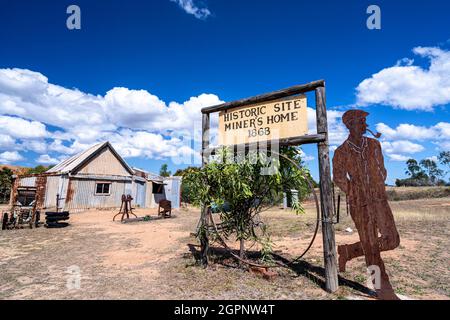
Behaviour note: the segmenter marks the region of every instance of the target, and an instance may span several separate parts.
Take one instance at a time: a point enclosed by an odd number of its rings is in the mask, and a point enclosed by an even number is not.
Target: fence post
[[[199,233],[201,248],[201,264],[206,268],[208,264],[209,248],[209,243],[207,226],[208,224],[208,212],[209,208],[205,205],[201,208],[200,229],[199,228],[200,235]],[[209,140],[210,118],[210,114],[205,112],[202,116],[202,166],[206,165],[208,161],[208,155],[204,153],[206,149],[209,148]]]
[[[318,143],[319,170],[320,178],[320,193],[322,217],[322,228],[325,270],[326,286],[326,290],[330,292],[335,292],[338,288],[338,274],[336,254],[335,237],[333,222],[333,203],[331,181],[331,175],[329,153],[328,132],[326,108],[325,85],[315,89],[316,98],[317,134],[325,134],[326,140]]]

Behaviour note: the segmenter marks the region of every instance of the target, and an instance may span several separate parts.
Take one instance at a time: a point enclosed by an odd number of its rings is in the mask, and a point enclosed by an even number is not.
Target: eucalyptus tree
[[[191,191],[191,200],[194,205],[213,207],[220,217],[220,229],[216,235],[227,240],[233,236],[240,244],[240,257],[244,256],[244,240],[251,240],[261,244],[263,259],[270,257],[271,247],[270,235],[266,227],[262,222],[259,214],[264,210],[280,203],[284,191],[293,189],[298,190],[299,201],[294,202],[294,211],[298,214],[304,212],[300,201],[310,193],[308,181],[310,174],[302,165],[299,149],[292,147],[285,147],[280,152],[281,156],[276,158],[276,154],[269,155],[263,152],[251,152],[245,155],[233,155],[228,148],[221,148],[210,162],[201,168],[190,168],[184,175],[183,183],[187,185]],[[206,232],[206,229],[199,232]]]

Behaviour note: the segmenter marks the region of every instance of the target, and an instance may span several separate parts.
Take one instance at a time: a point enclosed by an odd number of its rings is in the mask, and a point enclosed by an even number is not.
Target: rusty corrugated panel
[[[14,181],[12,188],[12,190],[10,196],[10,205],[14,205],[12,204],[16,203],[18,194],[18,189],[20,180],[19,178],[15,178]]]
[[[70,203],[73,199],[74,190],[73,187],[72,183],[72,179],[69,179],[67,190],[66,199],[66,203]]]
[[[45,200],[45,196],[47,180],[47,176],[43,175],[41,176],[37,176],[36,179],[36,207],[39,208],[43,208],[44,206]]]
[[[17,186],[22,187],[35,187],[36,185],[36,176],[28,176],[26,177],[19,177],[17,178],[19,185]]]
[[[134,167],[132,168],[134,172],[135,177],[136,176],[138,176],[142,178],[147,179],[148,175],[147,174],[144,170],[137,168]]]

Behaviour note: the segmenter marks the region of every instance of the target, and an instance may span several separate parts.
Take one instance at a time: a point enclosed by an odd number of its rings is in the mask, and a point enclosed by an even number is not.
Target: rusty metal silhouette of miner
[[[398,300],[391,285],[380,253],[383,251],[392,250],[399,246],[400,240],[391,209],[388,203],[385,187],[386,171],[380,142],[376,139],[363,136],[368,131],[378,138],[381,134],[373,134],[366,123],[367,112],[360,110],[350,110],[344,113],[342,120],[350,132],[346,141],[335,151],[333,159],[333,178],[336,185],[346,194],[351,216],[358,231],[360,241],[352,244],[338,245],[338,251],[339,257],[338,261],[340,271],[344,273],[347,261],[364,255],[368,270],[375,270],[375,277],[370,277],[374,286],[379,299],[388,300]]]

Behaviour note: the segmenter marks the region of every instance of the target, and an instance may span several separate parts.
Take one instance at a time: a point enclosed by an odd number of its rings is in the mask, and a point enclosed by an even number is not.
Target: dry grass
[[[387,194],[390,201],[415,200],[419,199],[423,199],[442,198],[450,196],[450,187],[387,187]]]
[[[197,244],[196,239],[189,235],[195,228],[199,213],[199,209],[189,208],[176,213],[176,217],[171,219],[125,224],[110,222],[114,212],[96,211],[71,215],[71,227],[63,229],[28,229],[0,232],[0,299],[126,299],[338,299],[356,295],[366,297],[364,259],[360,258],[349,263],[347,272],[341,275],[342,286],[336,294],[328,294],[323,289],[322,246],[320,233],[314,245],[303,261],[292,269],[277,269],[278,277],[270,281],[238,268],[233,260],[213,255],[213,260],[219,262],[206,269],[198,266],[187,244]],[[442,198],[391,202],[401,237],[401,246],[394,251],[382,253],[393,284],[398,293],[419,299],[450,299],[450,272],[448,268],[450,239],[449,235],[450,207],[450,197]],[[307,203],[305,215],[296,216],[293,212],[280,210],[276,208],[264,213],[261,218],[270,226],[275,251],[287,258],[293,258],[304,250],[314,229],[315,213],[313,203]],[[345,204],[341,206],[341,223],[336,226],[336,240],[338,244],[349,243],[359,240],[357,234],[344,231],[349,227],[354,229],[353,223],[345,213]],[[67,267],[72,265],[78,265],[82,272],[81,290],[70,290],[65,287],[68,278]],[[139,210],[138,216],[156,213]]]

